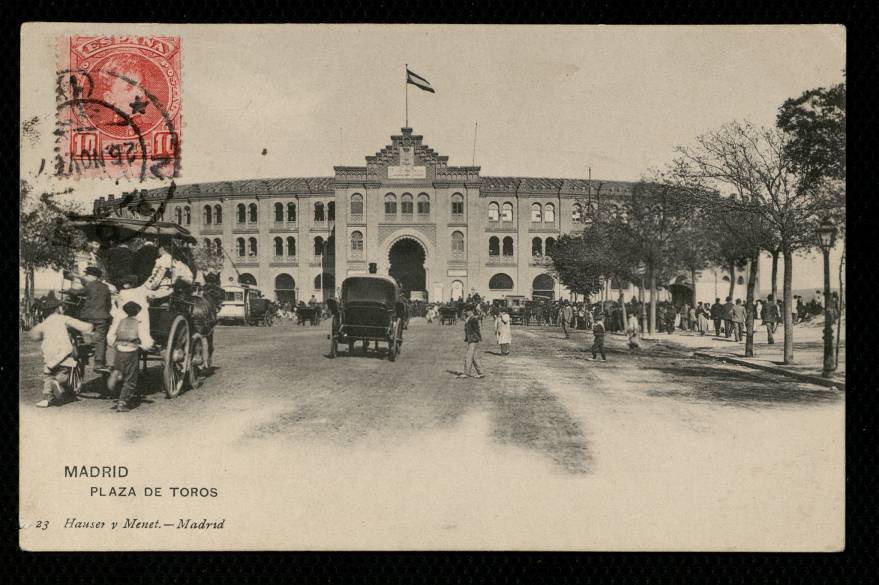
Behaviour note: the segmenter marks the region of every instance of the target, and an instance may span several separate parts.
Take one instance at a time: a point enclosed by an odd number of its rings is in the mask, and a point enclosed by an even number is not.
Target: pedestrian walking
[[[560,321],[563,332],[566,339],[570,338],[568,327],[570,326],[573,319],[573,310],[568,301],[564,301],[564,306],[560,312]]]
[[[511,326],[509,314],[504,310],[502,310],[495,320],[495,330],[497,342],[500,348],[501,355],[509,355],[509,350],[511,342]]]
[[[743,339],[743,330],[746,318],[746,308],[742,303],[741,299],[737,298],[733,307],[731,320],[734,334],[735,341],[738,342]]]
[[[692,335],[696,335],[696,311],[695,307],[690,307],[688,311],[687,320],[689,329]]]
[[[597,359],[597,355],[600,353],[603,361],[606,361],[606,357],[604,349],[605,328],[603,314],[596,317],[595,323],[593,326],[593,332],[594,340],[591,349],[593,361]]]
[[[780,316],[779,308],[772,295],[769,294],[763,308],[763,323],[766,327],[768,340],[768,344],[774,344],[774,336]]]
[[[700,308],[697,313],[698,323],[698,327],[700,332],[700,336],[704,336],[709,330],[709,306],[707,302],[703,303],[700,302]]]
[[[100,280],[102,272],[98,267],[90,266],[85,269],[85,274],[80,278],[83,287],[71,289],[69,295],[83,298],[79,313],[80,319],[93,325],[94,345],[94,371],[101,371],[105,370],[107,345],[106,338],[110,324],[111,310],[111,292],[109,286]]]
[[[480,322],[473,306],[469,304],[465,306],[465,340],[467,347],[464,372],[458,375],[459,378],[465,378],[469,377],[480,378],[484,377],[481,364],[479,357],[479,344],[482,340],[480,328]],[[470,374],[475,371],[475,375]]]
[[[628,315],[627,330],[629,353],[635,353],[640,347],[640,325],[637,317],[633,312]]]
[[[713,320],[715,332],[715,336],[719,337],[721,333],[721,327],[723,316],[723,306],[720,302],[720,298],[716,298],[714,303],[710,306],[710,318]]]
[[[728,338],[732,335],[733,326],[732,322],[733,311],[734,305],[732,301],[732,297],[728,296],[724,305],[723,306],[723,315],[724,323],[725,337]]]

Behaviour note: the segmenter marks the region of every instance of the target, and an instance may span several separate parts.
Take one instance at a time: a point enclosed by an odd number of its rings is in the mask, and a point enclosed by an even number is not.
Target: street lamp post
[[[823,254],[824,272],[824,304],[825,320],[823,332],[824,346],[822,378],[831,378],[836,368],[834,360],[833,349],[833,312],[831,306],[830,273],[830,267],[829,256],[835,242],[837,227],[828,219],[824,219],[816,230],[817,239]]]

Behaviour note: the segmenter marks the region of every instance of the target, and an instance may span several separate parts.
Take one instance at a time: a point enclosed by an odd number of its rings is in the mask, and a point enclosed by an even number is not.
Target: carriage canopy
[[[399,298],[399,287],[393,279],[381,276],[356,276],[347,278],[343,281],[341,293],[341,300],[343,304],[356,303],[381,303],[393,307]]]
[[[163,222],[141,219],[91,216],[79,216],[70,220],[70,225],[81,231],[91,240],[105,243],[126,241],[140,237],[151,237],[160,240],[172,240],[178,243],[196,244],[196,240],[187,229],[175,223]]]

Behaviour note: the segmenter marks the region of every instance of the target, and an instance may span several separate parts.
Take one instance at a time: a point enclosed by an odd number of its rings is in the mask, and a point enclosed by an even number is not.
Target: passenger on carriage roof
[[[143,285],[146,290],[146,295],[148,299],[159,299],[167,297],[172,294],[174,277],[173,270],[174,261],[170,253],[172,248],[167,244],[160,244],[158,247],[159,256],[155,261],[152,270]]]

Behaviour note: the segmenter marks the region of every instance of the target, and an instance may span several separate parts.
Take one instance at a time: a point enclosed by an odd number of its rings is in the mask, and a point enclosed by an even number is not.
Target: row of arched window
[[[177,205],[174,209],[174,218],[175,222],[179,225],[191,225],[192,214],[190,206],[187,205],[182,207]]]
[[[489,281],[489,289],[494,290],[510,290],[514,288],[514,281],[508,274],[502,273],[497,273],[492,276]],[[554,278],[548,274],[540,274],[532,282],[532,291],[538,292],[546,292],[553,291],[556,283]]]
[[[500,256],[502,251],[502,256],[514,256],[514,241],[512,237],[508,236],[504,237],[502,242],[498,237],[494,236],[489,238],[489,256]]]
[[[540,237],[534,237],[532,240],[532,257],[540,257],[551,254],[556,244],[556,240],[551,237],[546,238],[545,243]]]
[[[409,193],[403,193],[400,198],[400,213],[403,215],[412,215],[417,206],[417,211],[418,215],[429,215],[430,211],[430,198],[426,193],[422,193],[417,196],[417,200]],[[393,193],[389,193],[385,195],[384,206],[385,215],[394,216],[397,214],[397,196]]]

